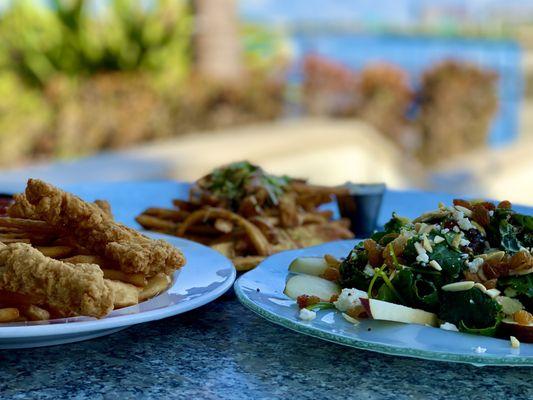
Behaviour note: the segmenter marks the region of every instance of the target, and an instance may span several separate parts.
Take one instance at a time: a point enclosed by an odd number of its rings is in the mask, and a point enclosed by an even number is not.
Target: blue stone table
[[[291,399],[351,398],[366,399],[452,399],[533,399],[532,369],[491,367],[480,368],[471,366],[388,356],[345,347],[298,334],[267,322],[239,304],[231,291],[218,300],[201,308],[172,318],[135,326],[109,336],[84,342],[45,348],[18,350],[1,350],[0,355],[0,397],[5,398],[58,398],[95,399],[107,398],[262,399],[284,398]],[[106,196],[111,202],[116,216],[124,222],[133,224],[132,214],[142,210],[147,205],[169,205],[171,197],[185,194],[186,187],[166,182],[157,183],[108,185],[68,188],[88,199]],[[450,201],[446,196],[388,192],[384,199],[382,220],[395,204],[404,215],[413,215],[433,207],[438,200]]]

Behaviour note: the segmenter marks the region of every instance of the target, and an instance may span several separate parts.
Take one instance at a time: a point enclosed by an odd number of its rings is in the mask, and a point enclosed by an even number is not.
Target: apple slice
[[[500,329],[503,336],[514,336],[520,341],[526,343],[533,343],[533,324],[525,325],[521,325],[517,323],[511,318],[507,318],[502,321]]]
[[[323,257],[299,257],[292,261],[289,267],[289,271],[295,273],[306,274],[315,276],[319,276],[323,274],[328,267],[327,263]]]
[[[376,320],[382,320],[406,323],[410,323],[434,326],[438,326],[438,320],[435,314],[418,309],[416,309],[392,303],[374,299],[360,298],[361,303],[370,317]]]
[[[330,301],[331,297],[339,294],[341,290],[339,285],[334,282],[325,279],[310,275],[303,274],[301,275],[295,275],[289,278],[286,284],[284,292],[287,296],[295,300],[302,295],[316,296],[320,298],[321,301]]]

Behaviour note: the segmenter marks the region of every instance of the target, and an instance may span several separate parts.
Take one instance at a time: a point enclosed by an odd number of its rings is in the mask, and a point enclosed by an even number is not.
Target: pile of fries
[[[65,285],[60,268],[56,268],[58,264],[74,270],[79,266],[81,279],[83,268],[88,265],[93,269],[99,270],[97,276],[101,282],[107,296],[111,296],[106,311],[88,316],[100,318],[112,310],[134,305],[158,295],[170,286],[172,273],[159,272],[150,274],[146,273],[130,273],[122,271],[108,258],[103,255],[89,251],[82,241],[74,239],[71,235],[65,234],[65,230],[56,229],[48,222],[42,220],[26,218],[16,218],[8,216],[7,208],[3,207],[0,213],[0,252],[13,246],[14,243],[24,243],[21,249],[31,251],[36,248],[44,257],[34,257],[34,260],[16,260],[23,269],[25,264],[29,266],[27,280],[32,281],[33,287],[38,289],[47,287],[48,292],[57,295],[63,289],[58,286]],[[35,321],[82,315],[67,307],[60,309],[49,306],[49,302],[32,294],[31,289],[21,292],[6,289],[5,276],[1,276],[3,280],[0,284],[0,322]],[[33,274],[32,270],[48,263],[52,265],[46,272],[51,279],[40,282],[38,276]],[[94,204],[104,213],[109,216],[112,222],[110,205],[105,201],[96,200]],[[79,297],[87,295],[75,287],[67,289],[72,296],[75,305]],[[89,276],[87,285],[94,285]],[[5,267],[0,265],[0,270],[5,273]],[[77,279],[76,275],[70,282],[72,284]],[[122,229],[130,229],[118,225]],[[52,260],[60,260],[60,264]],[[176,268],[182,266],[177,263]],[[26,248],[29,244],[31,249]]]
[[[320,205],[331,202],[334,195],[346,194],[346,189],[341,187],[326,187],[310,185],[302,180],[268,175],[260,168],[247,162],[238,162],[219,168],[196,182],[191,189],[188,200],[173,199],[174,209],[150,207],[136,218],[137,222],[146,229],[166,233],[196,241],[214,248],[232,260],[238,271],[245,271],[253,268],[268,255],[284,250],[300,248],[335,240],[352,238],[353,234],[349,229],[349,220],[332,220],[332,212],[318,209]]]

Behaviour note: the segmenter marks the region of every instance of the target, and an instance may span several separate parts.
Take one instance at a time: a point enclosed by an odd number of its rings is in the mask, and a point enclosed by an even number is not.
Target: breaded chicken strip
[[[141,273],[151,276],[161,272],[168,274],[181,267],[185,264],[185,259],[181,252],[163,240],[153,240],[125,226],[115,222],[110,215],[95,204],[86,202],[49,184],[36,179],[29,179],[24,196],[20,195],[15,198],[15,203],[7,210],[10,216],[43,220],[50,224],[53,228],[73,237],[82,246],[114,262],[119,269],[128,273]]]
[[[105,283],[101,269],[97,265],[89,264],[72,264],[48,258],[36,249],[27,244],[21,243],[14,243],[0,247],[0,289],[10,292],[26,295],[38,304],[49,308],[60,316],[75,316],[80,315],[98,317],[102,317],[108,314],[113,308],[113,294],[111,288]]]

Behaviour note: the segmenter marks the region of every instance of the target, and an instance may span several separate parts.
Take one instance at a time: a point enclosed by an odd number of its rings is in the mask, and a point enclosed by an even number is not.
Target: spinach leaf
[[[410,221],[408,218],[399,216],[394,212],[393,211],[392,218],[384,225],[384,229],[385,233],[399,233],[401,229],[401,228],[410,223]]]
[[[458,277],[464,266],[464,260],[461,253],[457,250],[449,245],[446,240],[442,242],[434,245],[433,250],[429,255],[430,260],[436,260],[442,268],[442,275],[446,283],[454,280]]]
[[[502,308],[496,301],[485,294],[477,288],[473,288],[469,290],[458,292],[441,292],[439,319],[453,323],[461,330],[470,329],[470,330],[497,327],[503,318]]]
[[[396,294],[384,283],[383,283],[378,290],[377,294],[375,297],[376,299],[393,303],[401,304],[400,300]]]
[[[392,281],[394,286],[407,305],[411,307],[423,309],[429,311],[435,311],[438,306],[438,292],[434,283],[430,279],[430,278],[415,276],[415,271],[410,268],[404,268],[400,270]]]
[[[339,279],[339,284],[344,288],[355,288],[366,291],[372,278],[363,272],[368,260],[367,252],[361,245],[357,245],[350,253],[346,259],[342,261],[339,267],[340,278]]]
[[[521,245],[517,237],[518,232],[516,228],[507,221],[502,219],[499,226],[499,230],[501,239],[501,247],[508,252],[515,253],[520,250]]]
[[[518,295],[524,295],[530,298],[533,298],[533,274],[526,274],[528,275],[506,277],[498,279],[498,285],[505,290],[505,288],[510,287],[516,291]]]
[[[468,333],[477,335],[490,336],[495,336],[499,325],[501,321],[496,321],[494,325],[490,327],[482,328],[471,328],[467,327],[461,320],[458,327],[460,331]]]
[[[511,216],[514,223],[515,222],[519,225],[528,230],[533,231],[533,216],[526,215],[522,214],[515,214]]]
[[[426,279],[419,278],[415,281],[414,288],[414,292],[419,306],[425,309],[433,309],[438,303],[438,293],[434,283]]]

